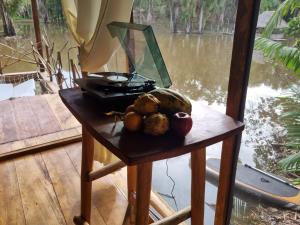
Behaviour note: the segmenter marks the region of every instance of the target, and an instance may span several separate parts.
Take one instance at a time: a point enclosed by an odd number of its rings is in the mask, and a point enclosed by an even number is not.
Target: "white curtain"
[[[107,63],[119,45],[117,38],[112,38],[106,25],[113,21],[124,22],[129,22],[133,3],[133,0],[61,0],[65,18],[69,28],[74,38],[80,47],[79,54],[79,59],[81,70],[87,72],[96,72]],[[115,161],[117,158],[103,146],[95,140],[94,145],[95,150],[94,159],[95,160],[105,164]]]
[[[81,70],[87,72],[95,72],[97,71],[108,62],[111,57],[116,50],[119,44],[117,38],[112,38],[106,25],[113,21],[124,22],[129,22],[133,3],[133,0],[61,0],[65,18],[71,32],[74,38],[80,47],[79,58]]]

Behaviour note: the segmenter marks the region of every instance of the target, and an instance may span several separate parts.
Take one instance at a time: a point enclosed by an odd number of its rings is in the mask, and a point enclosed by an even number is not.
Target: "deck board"
[[[35,116],[35,118],[38,123],[40,131],[39,136],[51,133],[62,130],[60,126],[59,122],[55,116],[55,115],[48,103],[44,98],[35,96],[33,97],[28,98],[29,102],[30,102],[31,108]]]
[[[56,117],[60,124],[62,129],[68,129],[80,126],[79,122],[75,119],[75,118],[64,105],[58,95],[53,95],[47,94],[49,95],[43,95],[42,98],[46,100],[51,108]]]
[[[0,162],[0,175],[4,182],[0,182],[0,207],[5,210],[0,210],[0,225],[24,225],[22,224],[39,225],[43,224],[52,225],[73,225],[73,216],[78,215],[80,210],[80,176],[81,142],[77,144],[72,144],[43,152],[7,161]],[[108,176],[93,182],[93,189],[92,212],[92,224],[103,225],[115,225],[122,224],[127,205],[126,196],[116,186],[114,182],[118,183],[127,181],[113,181]]]
[[[22,203],[18,185],[18,181],[16,173],[15,166],[13,161],[7,161],[0,164],[0,175],[1,179],[0,186],[0,225],[25,225],[25,220]]]
[[[44,95],[25,97],[8,100],[0,101],[0,158],[6,158],[18,153],[20,149],[25,149],[25,151],[30,151],[31,147],[33,147],[57,141],[58,140],[66,139],[74,137],[75,138],[81,135],[81,126],[64,105],[57,94],[48,94]]]
[[[81,142],[80,142],[38,153],[21,157],[8,161],[0,161],[0,175],[1,179],[0,186],[0,225],[59,225],[73,225],[73,216],[78,215],[80,208],[80,178],[81,156]],[[122,224],[127,206],[126,193],[126,168],[120,172],[106,176],[93,182],[92,201],[92,224],[96,225],[117,225]],[[95,167],[99,167],[99,163],[95,163]]]
[[[127,206],[127,201],[124,195],[114,184],[119,183],[111,179],[111,176],[106,176],[93,182],[93,188],[92,201],[102,216],[107,225],[118,225],[122,224],[126,212]],[[68,154],[74,165],[79,173],[81,169],[81,164],[78,162],[81,162],[81,143],[75,143],[65,147]],[[93,163],[96,165],[93,167],[97,167],[96,163]]]
[[[52,182],[48,174],[48,172],[42,159],[40,153],[34,155],[28,156],[21,158],[15,160],[16,169],[22,201],[23,206],[26,220],[26,224],[35,225],[47,224],[48,225],[64,225],[66,224],[62,213],[55,193],[52,184]]]
[[[14,114],[13,111],[13,107],[11,103],[11,101],[7,100],[5,101],[0,101],[0,143],[3,143],[12,141],[17,139],[18,138],[17,133],[17,127]]]
[[[12,100],[13,107],[16,120],[17,132],[18,136],[18,140],[26,139],[26,138],[39,136],[41,132],[40,128],[37,123],[35,116],[35,115],[32,110],[31,107],[28,97],[22,97],[24,98],[19,98]]]
[[[43,152],[42,157],[44,161],[48,171],[62,211],[64,215],[67,225],[73,225],[73,219],[74,215],[79,215],[80,209],[80,179],[79,175],[66,152],[65,152],[63,148],[59,148],[52,151]],[[105,225],[105,223],[94,205],[92,205],[92,213],[91,220],[92,224]]]

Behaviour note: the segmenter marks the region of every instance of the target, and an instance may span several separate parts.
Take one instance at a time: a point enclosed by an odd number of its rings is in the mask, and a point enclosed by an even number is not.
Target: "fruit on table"
[[[136,99],[134,103],[134,110],[140,114],[145,115],[158,112],[158,108],[160,103],[158,99],[152,95],[150,94],[145,94],[141,95]]]
[[[178,112],[173,115],[171,122],[171,128],[174,133],[181,137],[185,137],[189,132],[191,129],[193,124],[192,117],[188,114],[184,112]]]
[[[129,112],[135,112],[135,106],[134,105],[130,105],[126,108],[125,113],[125,114]]]
[[[149,93],[157,98],[160,102],[160,111],[164,112],[168,114],[173,114],[179,112],[183,112],[187,113],[191,116],[192,106],[192,105],[188,98],[187,98],[181,94],[173,90],[164,88],[159,88],[149,92]]]
[[[144,133],[153,135],[158,136],[158,135],[162,135],[168,131],[169,127],[169,121],[168,117],[164,114],[159,113],[155,113],[147,117],[144,122]]]
[[[124,121],[123,120],[124,124],[125,128],[126,128],[131,131],[136,131],[140,129],[142,125],[142,116],[135,112],[129,112],[125,114]]]

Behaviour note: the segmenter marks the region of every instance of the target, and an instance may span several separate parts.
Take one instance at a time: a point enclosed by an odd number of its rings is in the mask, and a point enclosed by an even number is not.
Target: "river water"
[[[194,101],[204,103],[224,113],[225,109],[233,38],[231,35],[211,34],[196,35],[172,34],[154,25],[154,28],[160,48],[173,83],[172,87],[188,97]],[[258,52],[254,51],[247,97],[245,116],[246,127],[244,133],[239,157],[239,161],[266,171],[278,171],[276,162],[282,153],[282,146],[285,136],[285,130],[279,116],[281,109],[280,105],[281,99],[276,98],[288,91],[290,85],[298,83],[296,79],[280,65],[269,62]],[[168,171],[175,184],[174,189],[175,201],[167,197],[164,198],[175,208],[181,209],[188,205],[190,200],[190,170],[189,166],[190,156],[186,155],[168,160]],[[166,173],[167,168],[166,160],[154,163],[153,184],[154,189],[161,193],[170,195],[173,183]],[[56,43],[54,48],[59,49],[68,41],[68,48],[75,45],[69,33],[65,27],[56,25],[43,26],[52,42]],[[18,32],[22,37],[10,39],[2,39],[1,42],[8,43],[13,46],[22,48],[27,45],[30,38],[34,39],[34,31],[31,23],[26,24],[18,24]],[[206,192],[205,225],[213,224],[214,207],[217,188],[213,185],[207,182]],[[233,217],[247,214],[250,208],[260,203],[259,199],[250,200],[246,198],[235,199],[236,206]],[[25,71],[34,69],[33,65],[19,63],[3,71],[7,72]],[[207,148],[207,157],[220,157],[221,144],[217,144]],[[64,70],[68,70],[66,53],[63,59]],[[71,57],[76,58],[75,53],[71,51]]]

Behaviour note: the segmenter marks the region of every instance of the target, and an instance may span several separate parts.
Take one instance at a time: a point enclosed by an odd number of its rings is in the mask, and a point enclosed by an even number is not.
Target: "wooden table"
[[[60,98],[82,125],[83,134],[82,163],[81,200],[81,217],[82,221],[90,222],[91,198],[91,186],[92,180],[88,175],[92,172],[93,156],[93,137],[114,154],[124,163],[128,166],[128,171],[132,171],[135,167],[137,170],[136,179],[133,173],[129,173],[128,181],[128,189],[130,193],[136,191],[136,209],[135,224],[140,225],[145,225],[149,223],[149,206],[151,186],[152,170],[152,162],[173,157],[179,156],[184,154],[191,153],[191,167],[192,173],[191,196],[191,205],[190,210],[185,210],[182,214],[171,218],[167,218],[162,222],[156,224],[172,224],[183,221],[177,219],[185,215],[184,220],[191,215],[192,225],[203,224],[204,214],[205,174],[205,166],[206,158],[205,147],[214,144],[232,136],[240,134],[244,128],[243,124],[219,112],[213,110],[206,106],[198,105],[196,109],[197,114],[192,114],[193,122],[193,127],[190,133],[184,138],[179,138],[170,133],[157,137],[146,135],[140,132],[129,132],[124,129],[121,121],[115,123],[113,116],[107,116],[102,112],[107,111],[107,107],[101,104],[94,99],[83,95],[79,89],[66,89],[60,91]],[[128,195],[129,203],[135,197]],[[226,178],[220,177],[220,182]],[[136,188],[133,181],[136,180]]]

